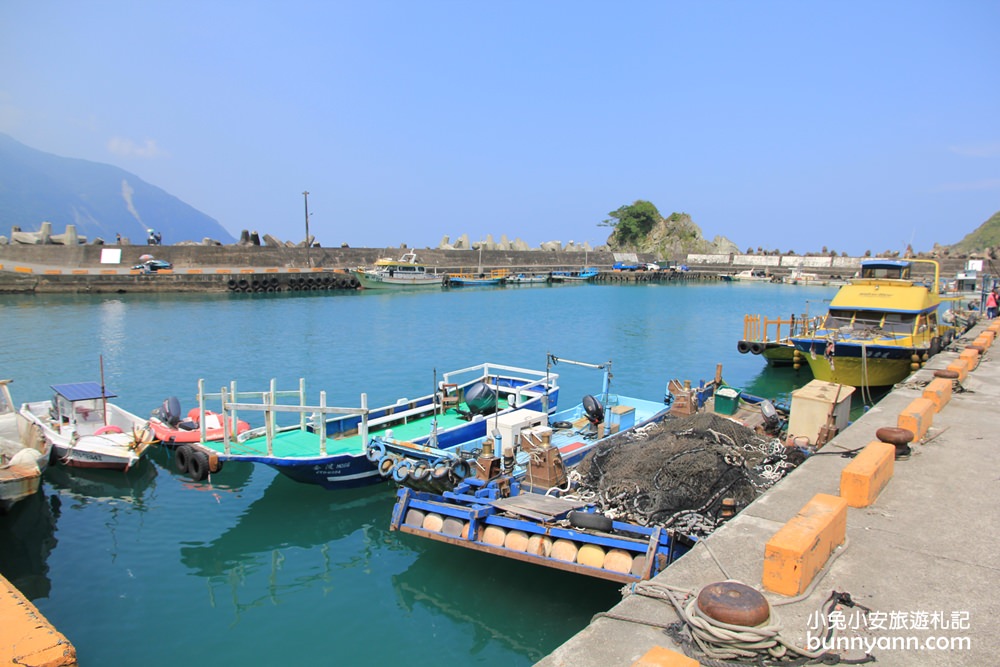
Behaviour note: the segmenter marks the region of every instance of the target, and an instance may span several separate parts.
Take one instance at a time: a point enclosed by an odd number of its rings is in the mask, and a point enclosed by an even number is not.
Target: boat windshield
[[[866,265],[862,264],[862,278],[873,279],[910,279],[910,266],[897,264],[876,264]]]
[[[914,324],[918,315],[912,313],[886,313],[883,326],[884,331],[900,334],[908,334],[913,332]]]

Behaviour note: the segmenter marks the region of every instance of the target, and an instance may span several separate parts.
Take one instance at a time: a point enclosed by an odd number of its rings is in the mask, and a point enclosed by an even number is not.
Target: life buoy
[[[750,343],[744,340],[740,340],[737,344],[737,349],[739,353],[744,354],[748,353],[750,350]]]
[[[752,354],[756,355],[760,355],[764,352],[765,348],[764,344],[759,342],[754,342],[749,344],[749,350]]]
[[[95,435],[114,434],[118,434],[123,433],[123,430],[119,427],[115,425],[108,425],[101,427],[95,431]]]

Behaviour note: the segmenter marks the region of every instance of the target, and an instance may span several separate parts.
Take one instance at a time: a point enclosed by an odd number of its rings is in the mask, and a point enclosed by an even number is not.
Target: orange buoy
[[[552,544],[551,557],[566,562],[575,562],[578,554],[579,548],[573,541],[565,539],[558,539]]]
[[[425,516],[422,526],[425,530],[439,532],[442,530],[444,521],[442,515],[435,513],[430,513]]]
[[[630,573],[633,563],[633,556],[628,552],[621,549],[612,549],[607,552],[604,561],[603,568],[607,570],[624,574]]]
[[[582,565],[598,568],[603,568],[604,562],[606,557],[606,553],[602,547],[594,544],[582,544],[579,548],[576,558],[576,562]]]
[[[549,537],[544,535],[535,534],[529,537],[526,551],[531,554],[546,557],[550,556],[553,544],[553,540]]]
[[[513,550],[523,552],[527,550],[529,537],[525,532],[520,530],[511,530],[508,531],[503,543],[504,547]]]
[[[506,530],[501,527],[492,525],[488,525],[484,530],[482,536],[482,541],[490,545],[500,547],[504,545],[506,534]]]

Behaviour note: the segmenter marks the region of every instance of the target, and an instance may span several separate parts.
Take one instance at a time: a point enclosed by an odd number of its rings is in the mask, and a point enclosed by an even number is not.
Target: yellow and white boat
[[[939,266],[935,260],[871,260],[862,262],[860,275],[839,289],[822,324],[810,335],[792,337],[794,363],[808,363],[816,379],[858,387],[879,387],[890,386],[904,379],[951,341],[956,328],[941,321],[938,310],[943,301],[939,293]],[[918,261],[934,265],[933,283],[925,284],[913,279],[910,271]]]

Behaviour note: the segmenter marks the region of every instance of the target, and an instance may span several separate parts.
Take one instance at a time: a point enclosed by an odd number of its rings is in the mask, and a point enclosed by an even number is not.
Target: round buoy
[[[553,542],[550,537],[536,534],[531,536],[529,539],[526,551],[531,554],[546,557],[550,556]]]
[[[466,537],[466,532],[468,523],[456,517],[449,516],[444,519],[441,532],[452,537]]]
[[[506,534],[506,530],[499,526],[489,525],[483,530],[482,539],[486,544],[499,547],[504,545]]]
[[[646,558],[645,554],[640,554],[633,557],[630,573],[635,576],[642,577],[646,574]]]
[[[633,562],[633,556],[628,552],[621,549],[611,549],[606,554],[603,564],[603,568],[610,571],[624,574],[628,574],[631,570]]]
[[[405,517],[404,523],[411,526],[422,527],[426,514],[425,512],[415,509],[409,509]]]
[[[744,584],[731,581],[708,584],[702,589],[697,598],[698,608],[707,616],[719,622],[746,627],[754,627],[766,622],[770,617],[770,608],[768,602],[760,592]]]
[[[941,378],[950,379],[955,380],[960,378],[960,372],[949,369],[941,369],[933,371],[934,377]]]
[[[899,446],[906,445],[914,440],[915,435],[911,430],[895,427],[883,427],[876,430],[875,434],[877,439],[882,442]]]
[[[524,531],[518,530],[510,530],[505,537],[504,542],[504,547],[513,550],[523,552],[527,550],[529,537]]]
[[[582,544],[579,549],[576,558],[576,562],[582,565],[598,568],[602,568],[604,565],[606,554],[603,548],[595,544]]]
[[[444,523],[443,518],[440,514],[434,513],[428,513],[423,520],[422,527],[426,530],[437,532],[441,532]]]
[[[558,539],[552,544],[551,557],[566,562],[575,562],[579,549],[577,545],[573,541],[565,539]]]

